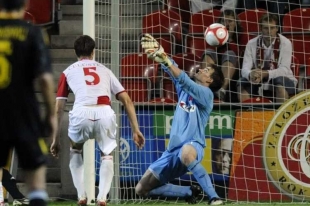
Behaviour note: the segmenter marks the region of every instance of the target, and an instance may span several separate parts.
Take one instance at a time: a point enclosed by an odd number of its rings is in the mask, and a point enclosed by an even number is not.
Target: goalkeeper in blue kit
[[[149,58],[161,64],[161,68],[170,75],[175,85],[178,96],[178,100],[170,133],[170,139],[167,149],[158,160],[152,163],[136,186],[135,190],[138,195],[143,197],[150,196],[183,197],[190,204],[195,204],[197,201],[197,197],[201,190],[199,186],[180,186],[167,183],[183,175],[190,170],[194,176],[206,195],[208,196],[210,205],[220,205],[224,204],[215,191],[210,178],[201,163],[206,145],[205,140],[205,128],[213,107],[214,92],[221,88],[224,81],[224,77],[221,69],[214,65],[199,70],[194,77],[194,81],[189,78],[184,71],[180,70],[174,61],[167,56],[163,49],[151,35],[145,34],[142,38],[142,47]]]

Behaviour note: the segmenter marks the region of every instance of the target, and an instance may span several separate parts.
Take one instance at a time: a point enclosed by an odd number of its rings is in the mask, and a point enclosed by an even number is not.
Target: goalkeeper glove
[[[166,66],[171,66],[172,64],[171,60],[169,59],[167,55],[164,51],[163,47],[158,43],[154,37],[149,34],[145,34],[143,38],[142,36],[141,43],[142,47],[147,55],[148,58],[153,60]]]

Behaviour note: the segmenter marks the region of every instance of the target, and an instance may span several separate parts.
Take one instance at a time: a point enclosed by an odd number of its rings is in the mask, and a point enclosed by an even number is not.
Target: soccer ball
[[[219,46],[223,45],[227,42],[229,37],[229,33],[225,26],[221,24],[217,23],[213,23],[215,24],[212,24],[208,27],[207,28],[204,34],[205,39],[207,43],[211,46]]]

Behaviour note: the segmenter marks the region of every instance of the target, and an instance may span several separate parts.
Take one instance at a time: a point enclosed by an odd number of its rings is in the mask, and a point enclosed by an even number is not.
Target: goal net
[[[95,37],[97,44],[96,60],[108,66],[119,79],[134,102],[140,128],[146,139],[145,147],[141,150],[137,149],[132,140],[132,133],[126,112],[118,101],[113,101],[113,107],[117,113],[119,129],[118,134],[119,147],[115,150],[115,175],[109,199],[116,202],[171,201],[180,204],[185,202],[182,198],[154,197],[142,199],[135,194],[135,186],[151,163],[158,159],[165,150],[168,141],[175,108],[178,107],[177,97],[173,84],[167,75],[163,73],[159,65],[147,58],[140,46],[140,38],[143,33],[151,33],[180,67],[191,77],[201,68],[205,66],[205,62],[210,61],[221,67],[227,81],[223,93],[215,93],[214,107],[211,113],[205,132],[206,147],[204,151],[204,157],[201,163],[210,176],[220,197],[227,201],[238,202],[303,202],[310,201],[310,93],[308,89],[307,79],[309,75],[310,39],[310,4],[308,8],[305,1],[290,1],[283,3],[246,0],[240,1],[236,4],[228,5],[229,0],[224,3],[227,11],[231,6],[236,8],[236,13],[229,13],[223,17],[221,12],[222,4],[217,1],[183,0],[115,0],[111,1],[96,0],[95,13]],[[237,88],[242,74],[243,58],[248,41],[260,35],[266,28],[265,35],[269,35],[276,30],[275,41],[255,45],[248,55],[255,59],[264,56],[261,65],[255,60],[249,69],[254,65],[259,69],[268,67],[274,72],[269,77],[281,76],[274,69],[283,70],[282,79],[288,79],[292,84],[285,84],[286,88],[271,86],[276,84],[271,79],[269,86],[263,87],[268,80],[262,78],[263,84],[251,84],[247,88],[256,95],[241,102]],[[228,43],[221,47],[216,48],[207,44],[204,37],[204,31],[211,23],[219,22],[233,31]],[[198,184],[192,174],[188,173],[170,182],[179,185],[189,185]],[[260,25],[260,18],[269,11],[279,19],[274,28],[274,18]],[[96,184],[99,180],[100,151],[96,151]],[[274,87],[275,94],[264,91]],[[207,200],[207,196],[202,196],[201,201]],[[252,1],[254,5],[246,5]]]

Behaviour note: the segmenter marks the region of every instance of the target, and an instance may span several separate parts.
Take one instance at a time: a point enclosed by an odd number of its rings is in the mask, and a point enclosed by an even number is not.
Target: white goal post
[[[99,176],[98,172],[99,170],[101,161],[100,160],[100,151],[95,146],[95,140],[90,140],[85,143],[84,148],[83,157],[84,155],[84,183],[88,199],[88,205],[95,205],[96,192],[95,188],[96,180],[98,184]],[[101,53],[102,44],[100,43],[102,36],[99,34],[103,27],[108,26],[104,25],[101,14],[102,10],[110,12],[103,7],[105,1],[96,0],[83,0],[83,34],[91,36],[92,38],[96,40],[97,47],[96,48],[96,54]],[[111,38],[111,42],[115,43],[111,45],[111,51],[109,51],[111,56],[110,69],[112,70],[116,77],[119,77],[119,54],[120,56],[119,47],[120,47],[119,40],[119,25],[120,0],[112,0],[110,6],[111,12],[115,15],[111,15],[108,25],[116,25],[115,27],[107,27],[103,29],[109,29]],[[113,154],[114,164],[114,176],[111,189],[109,194],[109,198],[112,202],[117,203],[119,199],[119,155],[118,148],[116,148]],[[113,97],[112,103],[112,107],[116,114],[119,114],[119,105]],[[102,62],[103,57],[99,55],[95,55],[95,60],[100,62],[104,64],[109,67],[105,62]],[[117,134],[117,140],[119,143],[119,134]],[[119,124],[119,119],[117,119],[117,123]]]
[[[95,169],[95,139],[91,139],[86,142],[85,142],[83,150],[84,168],[84,181],[85,189],[87,196],[88,200],[87,204],[90,205],[95,205],[95,178],[96,174]],[[94,39],[95,39],[95,0],[83,0],[83,14],[87,14],[88,15],[83,15],[83,35],[88,35]]]

